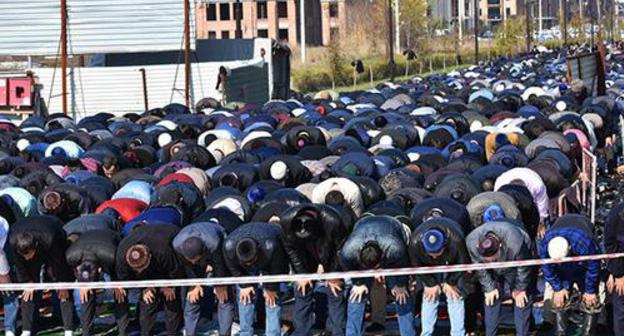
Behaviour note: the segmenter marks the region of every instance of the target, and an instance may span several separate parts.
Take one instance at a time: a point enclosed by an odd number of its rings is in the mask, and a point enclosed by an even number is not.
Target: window
[[[243,7],[241,2],[236,2],[238,3],[234,3],[234,19],[243,19]]]
[[[511,15],[511,8],[507,7],[509,8],[506,8],[506,13],[507,17],[510,17]]]
[[[225,21],[230,20],[230,8],[229,3],[221,3],[220,6],[220,20]]]
[[[265,1],[258,1],[257,4],[257,18],[260,19],[267,19],[268,17],[268,13],[267,2]]]
[[[500,12],[499,8],[488,8],[488,18],[491,19],[499,19],[500,17]]]
[[[329,14],[331,18],[337,18],[339,15],[339,11],[338,4],[336,3],[330,3],[329,8]]]
[[[208,31],[208,39],[216,39],[216,31]]]
[[[287,2],[283,1],[278,1],[277,4],[278,18],[287,18],[288,16],[288,11]]]
[[[207,14],[206,12],[207,21],[216,21],[217,19],[216,6],[217,5],[213,3],[208,5],[206,9]]]
[[[330,40],[334,40],[338,38],[339,36],[339,28],[337,27],[334,27],[330,28]]]
[[[278,34],[278,38],[279,40],[288,41],[288,37],[289,33],[288,34],[288,29],[279,29]]]
[[[262,38],[268,38],[268,29],[259,29],[257,33],[257,37]]]
[[[498,0],[488,0],[488,4],[491,5],[497,5],[501,2]]]
[[[221,38],[224,39],[229,39],[230,37],[230,32],[228,31],[222,31],[221,34]]]

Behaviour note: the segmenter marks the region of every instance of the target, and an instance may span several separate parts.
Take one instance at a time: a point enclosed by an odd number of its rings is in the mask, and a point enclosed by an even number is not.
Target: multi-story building
[[[196,8],[196,23],[197,39],[218,39],[267,37],[278,40],[286,41],[292,46],[298,45],[300,40],[300,0],[259,0],[255,1],[237,0],[204,0],[197,3]],[[343,33],[346,27],[345,0],[305,0],[305,7],[306,45],[327,45],[331,40],[332,36]],[[237,30],[240,25],[240,36],[237,36]]]

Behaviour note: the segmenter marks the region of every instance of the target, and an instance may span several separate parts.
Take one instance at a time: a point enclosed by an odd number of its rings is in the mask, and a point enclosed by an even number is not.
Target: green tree
[[[503,55],[510,55],[521,50],[526,44],[522,42],[526,36],[525,17],[515,17],[513,18],[509,18],[497,27],[495,39],[495,49],[498,54]]]
[[[346,83],[348,79],[348,75],[347,64],[345,56],[342,51],[340,43],[337,39],[332,39],[329,44],[327,48],[326,60],[326,66],[331,79],[334,85],[342,85]]]
[[[400,19],[401,27],[402,45],[409,49],[410,48],[414,48],[417,44],[418,40],[427,36],[428,21],[427,10],[428,5],[426,0],[402,0],[400,3]]]

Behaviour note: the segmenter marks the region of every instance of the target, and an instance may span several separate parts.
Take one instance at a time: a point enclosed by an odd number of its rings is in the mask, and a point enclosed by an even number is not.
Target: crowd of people
[[[584,149],[599,156],[600,171],[614,172],[619,150],[619,116],[623,112],[624,72],[617,49],[612,49],[607,62],[608,95],[595,98],[580,80],[569,81],[562,51],[540,51],[512,59],[500,59],[463,70],[350,93],[322,92],[313,97],[296,95],[288,101],[271,101],[262,105],[238,103],[222,104],[210,98],[199,101],[194,114],[185,106],[173,104],[140,114],[95,114],[75,121],[64,115],[32,116],[19,124],[0,119],[0,283],[91,282],[118,280],[163,280],[321,273],[433,266],[479,264],[624,252],[624,205],[613,208],[603,227],[593,223],[573,196],[560,209],[559,195],[577,195],[571,186],[579,177]],[[111,295],[117,335],[128,335],[136,317],[141,335],[154,335],[158,313],[163,310],[166,335],[196,335],[200,318],[213,311],[220,335],[231,335],[237,322],[239,334],[357,335],[367,332],[383,333],[387,302],[392,301],[401,336],[432,335],[444,306],[453,336],[475,335],[483,327],[487,336],[498,335],[505,307],[512,307],[516,335],[528,335],[537,328],[549,328],[559,336],[578,323],[583,335],[595,335],[599,324],[615,336],[624,328],[624,259],[614,259],[461,272],[282,283],[246,283],[209,287],[204,286],[101,290],[76,290],[3,292],[5,335],[32,335],[38,333],[40,305],[53,305],[67,336],[78,330],[92,336],[102,296]],[[281,309],[286,300],[295,300],[288,320]],[[369,305],[371,322],[364,326]]]

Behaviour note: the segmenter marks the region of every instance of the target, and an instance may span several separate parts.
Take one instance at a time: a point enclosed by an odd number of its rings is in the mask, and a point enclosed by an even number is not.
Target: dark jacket
[[[461,227],[457,222],[447,218],[435,218],[427,221],[418,226],[412,234],[408,248],[411,262],[413,267],[426,266],[437,266],[450,265],[469,264],[470,260],[465,243],[465,236]],[[434,259],[425,250],[423,244],[423,236],[429,229],[438,229],[445,235],[445,247],[442,255]],[[423,274],[417,277],[428,287],[432,287],[441,283],[435,274]],[[445,274],[443,282],[453,286],[457,286],[459,280],[463,275],[462,271]]]
[[[36,170],[23,177],[20,182],[20,186],[25,189],[29,191],[33,196],[37,197],[46,187],[65,182],[64,180],[50,169],[46,169],[44,170]]]
[[[606,220],[604,232],[604,244],[606,253],[620,253],[624,252],[624,203],[611,210]],[[624,276],[624,258],[619,258],[615,259],[610,259],[607,263],[607,269],[614,277],[619,278]]]
[[[116,253],[116,270],[117,276],[121,280],[167,279],[178,279],[184,277],[184,268],[182,263],[172,246],[172,241],[180,230],[177,226],[170,224],[154,224],[142,226],[128,236],[121,240]],[[147,246],[151,253],[151,260],[147,269],[138,275],[126,262],[126,254],[129,248],[137,244],[143,244]]]
[[[265,275],[288,274],[288,261],[282,243],[282,231],[279,225],[255,222],[242,225],[231,233],[225,240],[224,249],[225,262],[230,272],[233,277],[248,276],[261,274]],[[236,254],[237,243],[246,238],[252,238],[258,243],[259,253],[258,258],[251,268],[247,268],[241,263]],[[280,288],[278,283],[265,284],[267,289],[276,291]],[[240,287],[248,287],[252,284],[241,284]]]
[[[208,265],[212,266],[215,277],[225,277],[229,276],[229,272],[227,268],[223,254],[223,243],[227,234],[224,227],[218,224],[210,222],[198,222],[185,227],[177,234],[173,241],[173,247],[175,251],[181,255],[185,254],[183,243],[189,238],[194,237],[200,238],[204,246],[204,254],[201,260],[197,265],[193,265],[186,263],[188,273],[195,277],[206,277],[205,271]]]
[[[54,281],[73,281],[73,273],[66,260],[65,255],[68,244],[62,222],[58,218],[50,216],[41,216],[37,215],[19,220],[11,226],[9,240],[12,251],[15,257],[15,264],[17,276],[17,282],[24,283],[39,282],[40,278],[40,269],[45,265],[50,271]],[[18,235],[26,232],[32,234],[37,244],[37,249],[34,258],[30,260],[25,260],[16,250]]]
[[[484,224],[474,229],[466,238],[466,245],[473,263],[486,263],[483,257],[479,254],[478,249],[479,243],[487,233],[492,232],[496,234],[502,244],[497,262],[508,261],[515,261],[532,259],[531,248],[532,243],[527,233],[518,225],[505,221],[493,221]],[[476,271],[484,291],[488,292],[497,289],[498,278],[504,277],[508,283],[515,284],[513,289],[522,290],[527,290],[531,284],[533,269],[532,267],[519,267],[515,268],[507,268]]]
[[[301,184],[309,182],[311,180],[312,176],[311,172],[304,166],[300,163],[300,159],[294,156],[284,155],[278,155],[263,161],[259,167],[260,176],[262,180],[274,180],[285,186],[294,188]],[[279,161],[282,162],[287,166],[287,171],[284,178],[278,180],[271,175],[271,166]]]
[[[91,261],[102,268],[103,272],[108,274],[114,279],[116,278],[115,269],[115,259],[117,247],[121,239],[119,234],[110,230],[95,230],[82,233],[79,239],[70,245],[66,252],[66,259],[70,267],[75,268],[85,261]]]
[[[303,204],[292,208],[282,213],[280,223],[284,233],[284,247],[294,272],[298,274],[305,273],[316,273],[319,265],[323,265],[325,272],[330,272],[338,270],[338,264],[336,252],[346,238],[349,232],[348,224],[343,221],[341,216],[337,210],[330,206],[318,204]],[[319,228],[310,230],[316,232],[315,236],[308,240],[299,238],[295,234],[296,229],[293,225],[293,221],[297,218],[299,214],[308,210],[313,210],[319,214]]]
[[[352,232],[342,246],[339,252],[339,261],[342,269],[346,271],[359,270],[365,270],[360,261],[360,251],[368,241],[375,241],[383,252],[383,256],[381,268],[385,269],[392,268],[400,268],[409,266],[409,260],[407,248],[407,243],[409,238],[402,224],[397,220],[388,216],[372,216],[361,219],[356,223]],[[391,289],[394,285],[407,286],[408,280],[407,276],[388,279],[388,284]],[[359,278],[353,280],[356,285],[366,284],[369,280]]]
[[[62,221],[66,222],[85,214],[92,213],[95,208],[93,202],[87,192],[82,188],[70,183],[61,183],[49,187],[43,190],[39,196],[38,201],[38,206],[40,214],[47,214],[59,217]],[[55,210],[50,210],[45,208],[43,201],[47,193],[52,191],[59,193],[62,199],[60,207]]]
[[[69,222],[63,226],[63,228],[68,236],[73,234],[77,234],[79,235],[86,232],[94,230],[105,230],[116,231],[117,223],[116,219],[109,216],[105,214],[89,214],[74,219]]]

